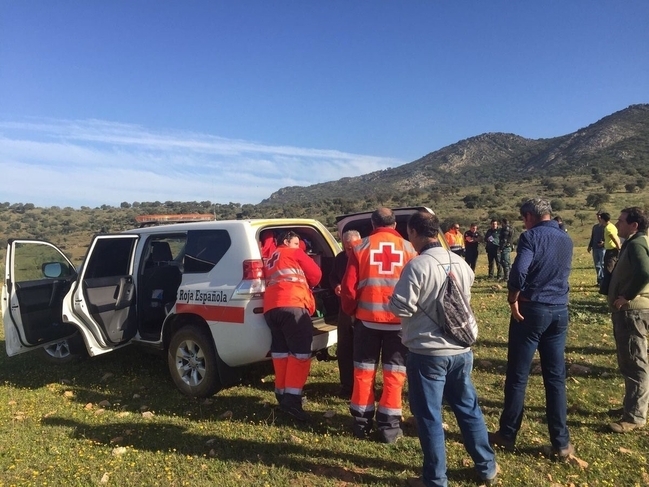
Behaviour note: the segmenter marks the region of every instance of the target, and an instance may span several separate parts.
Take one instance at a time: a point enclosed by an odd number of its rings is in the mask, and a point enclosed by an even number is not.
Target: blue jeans
[[[417,421],[418,433],[424,457],[423,470],[423,479],[426,486],[447,486],[445,448],[442,415],[442,401],[445,397],[456,418],[462,434],[465,448],[472,458],[479,476],[483,479],[493,478],[497,472],[494,451],[489,444],[487,429],[478,402],[476,392],[470,377],[473,363],[473,353],[469,351],[458,355],[446,356],[430,356],[409,352],[407,356],[407,371],[410,408]]]
[[[535,351],[539,351],[546,401],[546,414],[551,444],[558,449],[566,448],[570,444],[569,432],[567,426],[567,403],[565,381],[566,372],[565,363],[565,347],[568,324],[568,305],[549,305],[531,302],[519,302],[519,309],[524,319],[521,323],[511,318],[509,329],[508,355],[503,412],[500,419],[500,434],[505,438],[514,440],[520,428],[523,416],[525,393],[532,361]]]
[[[602,246],[602,248],[595,248],[591,249],[593,261],[597,276],[597,283],[600,284],[603,278],[604,270],[604,258],[605,250]]]

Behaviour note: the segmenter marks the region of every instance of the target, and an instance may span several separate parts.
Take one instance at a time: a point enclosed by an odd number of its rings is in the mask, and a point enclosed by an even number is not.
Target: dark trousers
[[[467,245],[465,251],[465,260],[474,272],[478,257],[478,249],[477,245],[473,246]]]
[[[353,387],[353,377],[354,373],[353,368],[353,321],[350,316],[341,311],[338,316],[337,331],[337,358],[341,388],[341,393],[347,394],[351,394]]]
[[[486,250],[488,259],[488,277],[494,277],[494,263],[496,267],[496,277],[501,278],[501,267],[499,255],[499,250],[497,246],[487,246]]]
[[[524,319],[521,323],[510,318],[504,405],[500,420],[500,432],[503,437],[514,440],[521,426],[523,417],[525,393],[534,353],[538,348],[546,400],[546,415],[551,445],[558,449],[566,448],[570,441],[567,423],[567,399],[565,381],[566,372],[565,363],[565,347],[568,325],[568,309],[566,305],[548,305],[532,302],[520,302],[519,307]]]

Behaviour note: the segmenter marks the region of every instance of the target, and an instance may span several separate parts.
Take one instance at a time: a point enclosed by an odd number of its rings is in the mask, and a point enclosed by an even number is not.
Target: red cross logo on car
[[[394,242],[381,242],[378,249],[370,250],[370,265],[377,265],[379,274],[393,274],[395,270],[395,267],[403,265],[404,258],[402,250],[396,250]]]

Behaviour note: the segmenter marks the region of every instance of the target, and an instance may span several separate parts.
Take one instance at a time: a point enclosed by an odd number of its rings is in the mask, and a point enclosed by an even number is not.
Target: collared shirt
[[[521,297],[525,300],[547,304],[567,304],[569,287],[568,280],[571,268],[573,245],[571,238],[565,232],[560,230],[557,222],[553,220],[540,222],[520,236],[517,248],[517,254],[510,273],[508,284],[509,290],[519,290]]]

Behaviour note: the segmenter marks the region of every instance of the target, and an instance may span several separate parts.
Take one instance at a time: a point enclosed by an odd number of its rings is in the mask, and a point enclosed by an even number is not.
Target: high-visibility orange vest
[[[458,251],[464,249],[465,245],[463,235],[458,231],[452,229],[445,233],[444,236],[449,246],[449,250],[454,251]]]
[[[399,324],[401,320],[389,311],[388,303],[402,270],[406,263],[417,255],[411,243],[401,238],[394,230],[376,232],[365,238],[353,250],[359,265],[359,272],[357,288],[357,300],[356,317],[361,320],[378,323],[393,324]]]
[[[291,248],[284,246],[279,246],[267,261],[264,268],[266,280],[266,288],[264,296],[264,313],[272,309],[280,307],[296,307],[308,309],[311,315],[315,310],[315,300],[308,284],[318,283],[321,277],[321,270],[313,260],[307,256],[305,252],[298,248]]]

